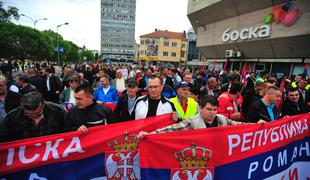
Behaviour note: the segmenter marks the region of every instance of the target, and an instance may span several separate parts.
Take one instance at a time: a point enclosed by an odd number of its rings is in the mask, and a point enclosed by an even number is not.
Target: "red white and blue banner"
[[[11,142],[0,144],[0,179],[29,179],[33,180],[60,179],[121,179],[141,179],[139,164],[139,156],[137,152],[138,144],[134,138],[140,131],[151,131],[169,125],[173,123],[171,114],[159,116],[145,119],[89,128],[89,132],[85,134],[81,132],[73,132]]]
[[[305,114],[282,119],[266,124],[259,124],[241,125],[230,127],[223,127],[168,133],[147,136],[139,145],[141,175],[142,179],[152,180],[165,179],[179,180],[184,179],[200,179],[204,180],[219,179],[279,179],[283,180],[290,179],[299,179],[310,180],[310,135],[309,131],[310,119],[310,114]]]

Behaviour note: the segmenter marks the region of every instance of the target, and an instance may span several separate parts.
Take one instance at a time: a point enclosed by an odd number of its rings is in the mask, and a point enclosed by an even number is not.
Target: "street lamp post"
[[[24,14],[20,14],[20,15],[25,17],[29,19],[33,22],[33,27],[35,30],[35,27],[38,21],[45,20],[47,20],[47,18],[38,19],[34,20],[34,19]]]
[[[57,63],[60,67],[60,56],[59,47],[58,32],[58,28],[64,25],[68,25],[70,23],[66,22],[65,23],[58,25],[57,26],[57,33],[56,37],[57,47]]]

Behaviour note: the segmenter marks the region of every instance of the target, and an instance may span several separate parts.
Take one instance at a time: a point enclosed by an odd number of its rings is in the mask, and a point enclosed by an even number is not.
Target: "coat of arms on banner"
[[[113,148],[114,151],[108,152],[106,154],[106,175],[108,179],[113,179],[132,180],[141,179],[140,173],[139,156],[137,149],[138,149],[138,143],[134,140],[135,135],[130,135],[127,133],[125,133],[124,137],[120,137],[109,142],[108,145]]]
[[[175,158],[179,161],[180,167],[180,168],[171,169],[171,179],[174,180],[184,180],[182,179],[191,180],[199,180],[197,179],[206,180],[212,180],[214,175],[214,168],[212,167],[207,167],[207,163],[210,159],[212,155],[212,151],[206,148],[202,147],[198,147],[194,144],[193,144],[189,147],[175,153]]]

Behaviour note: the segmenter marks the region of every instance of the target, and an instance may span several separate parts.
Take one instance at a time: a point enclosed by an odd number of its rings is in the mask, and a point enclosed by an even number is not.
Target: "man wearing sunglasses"
[[[63,126],[64,112],[63,108],[59,105],[51,102],[45,102],[41,93],[37,92],[29,92],[21,98],[20,106],[8,113],[3,122],[0,126],[0,142],[11,141],[41,136],[55,134],[63,132]]]

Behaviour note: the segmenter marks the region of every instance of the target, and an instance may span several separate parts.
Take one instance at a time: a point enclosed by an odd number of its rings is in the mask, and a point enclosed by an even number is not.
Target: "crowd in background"
[[[181,122],[196,115],[208,116],[202,112],[209,103],[216,106],[216,113],[226,118],[237,122],[256,123],[262,120],[269,122],[285,117],[309,112],[310,102],[310,78],[305,74],[299,74],[292,76],[286,76],[279,78],[266,72],[256,73],[252,72],[226,71],[226,69],[214,68],[210,70],[205,67],[186,67],[182,68],[177,66],[150,66],[138,64],[105,64],[98,61],[93,64],[67,64],[61,67],[55,67],[47,61],[40,62],[24,61],[4,62],[0,68],[2,75],[0,79],[0,141],[9,141],[65,132],[79,130],[87,132],[89,127],[121,122],[172,113],[174,122]],[[220,126],[212,121],[210,125],[206,123],[206,127],[213,127]],[[212,98],[216,99],[216,103]]]

